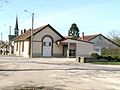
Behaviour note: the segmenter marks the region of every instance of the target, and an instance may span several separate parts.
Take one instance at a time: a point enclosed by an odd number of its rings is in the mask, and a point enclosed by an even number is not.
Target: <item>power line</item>
[[[6,0],[3,1],[10,6],[14,9],[16,8],[10,3]]]
[[[29,15],[29,16],[20,22],[20,24],[25,23],[25,21],[27,21],[30,17],[31,19],[31,15]]]

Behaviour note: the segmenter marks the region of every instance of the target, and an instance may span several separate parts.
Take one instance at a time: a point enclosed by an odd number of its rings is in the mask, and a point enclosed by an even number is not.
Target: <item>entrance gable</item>
[[[60,34],[53,28],[50,26],[48,26],[42,30],[34,35],[33,38],[34,41],[42,41],[42,38],[47,35],[52,36],[52,37],[54,41],[54,42],[58,40],[65,38]]]

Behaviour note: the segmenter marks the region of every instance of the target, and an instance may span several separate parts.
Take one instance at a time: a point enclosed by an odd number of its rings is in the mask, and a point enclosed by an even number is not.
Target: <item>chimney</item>
[[[81,40],[84,40],[84,32],[82,32],[82,36]]]
[[[21,34],[23,34],[23,30],[21,30]]]
[[[26,29],[24,29],[24,33],[26,33]]]

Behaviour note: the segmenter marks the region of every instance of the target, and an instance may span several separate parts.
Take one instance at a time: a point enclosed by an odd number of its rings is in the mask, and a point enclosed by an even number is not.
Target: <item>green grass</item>
[[[120,62],[92,62],[95,64],[108,65],[120,65]]]

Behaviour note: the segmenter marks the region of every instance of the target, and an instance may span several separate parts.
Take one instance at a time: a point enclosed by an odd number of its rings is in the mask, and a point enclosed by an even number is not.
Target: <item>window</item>
[[[43,45],[47,47],[51,46],[51,42],[43,42]]]
[[[49,42],[49,46],[51,46],[51,42]]]
[[[95,49],[96,52],[100,52],[100,49],[96,48],[98,49]]]
[[[46,46],[46,42],[43,42],[43,46]]]
[[[22,52],[24,52],[24,42],[23,40],[22,47]]]

